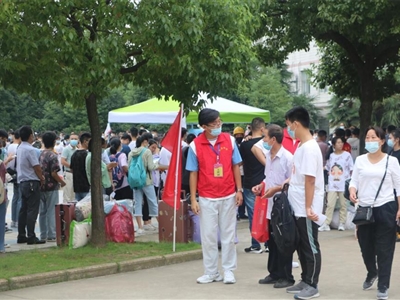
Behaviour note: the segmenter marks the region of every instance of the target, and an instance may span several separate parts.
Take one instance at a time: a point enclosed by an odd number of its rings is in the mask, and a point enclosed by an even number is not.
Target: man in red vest
[[[204,275],[198,278],[196,282],[204,284],[222,280],[227,284],[234,284],[236,280],[232,271],[236,269],[237,257],[235,242],[236,214],[236,207],[242,204],[243,198],[243,191],[239,165],[242,161],[234,138],[227,133],[221,133],[222,121],[218,111],[206,108],[199,112],[198,123],[204,130],[190,145],[186,164],[186,168],[190,173],[191,208],[194,213],[199,215],[203,257]],[[222,267],[224,272],[223,278],[218,271],[218,249],[217,232],[220,229]],[[199,196],[199,203],[196,198],[196,191]]]

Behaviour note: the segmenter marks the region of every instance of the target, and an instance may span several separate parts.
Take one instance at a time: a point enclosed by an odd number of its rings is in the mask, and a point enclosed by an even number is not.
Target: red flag
[[[181,140],[181,130],[182,112],[182,108],[178,114],[175,120],[167,134],[164,138],[161,144],[162,146],[172,153],[171,160],[169,166],[165,184],[163,193],[162,198],[164,202],[174,208],[176,202],[176,210],[179,210],[180,206],[181,176],[182,177],[181,171],[182,165]]]

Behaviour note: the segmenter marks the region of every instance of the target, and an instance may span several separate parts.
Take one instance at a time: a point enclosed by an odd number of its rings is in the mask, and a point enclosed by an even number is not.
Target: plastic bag
[[[130,199],[124,199],[122,200],[116,200],[116,202],[119,206],[120,207],[120,211],[123,211],[121,207],[122,206],[123,206],[132,214],[133,214],[134,202],[134,200]]]
[[[251,236],[259,242],[263,243],[269,240],[269,227],[268,229],[269,224],[267,221],[267,215],[268,199],[257,196],[255,202],[253,213],[253,218],[251,232]],[[265,185],[266,184],[262,183],[262,190],[261,195],[264,195]]]
[[[88,195],[83,198],[83,199],[76,203],[75,210],[75,217],[78,222],[88,219],[91,214],[92,209],[91,198],[91,194],[89,193]]]
[[[106,216],[105,220],[105,224],[106,234],[107,240],[112,241],[118,243],[134,243],[134,228],[132,215],[125,206],[120,206],[116,204],[112,208],[110,213]],[[122,207],[123,211],[120,211],[120,207]]]
[[[69,249],[74,249],[85,246],[90,240],[91,239],[92,227],[91,219],[87,219],[80,222],[78,222],[74,220],[70,223],[70,228]]]
[[[104,201],[104,209],[105,215],[108,215],[109,214],[116,203],[113,201]]]

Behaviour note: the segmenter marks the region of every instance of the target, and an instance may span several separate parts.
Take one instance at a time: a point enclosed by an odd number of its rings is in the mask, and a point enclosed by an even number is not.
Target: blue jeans
[[[0,252],[4,251],[5,250],[4,246],[5,236],[5,224],[6,214],[7,202],[6,200],[1,204],[0,205]]]
[[[83,192],[79,193],[75,193],[75,200],[78,201],[79,201],[86,197],[89,193],[90,192]]]
[[[40,237],[41,240],[52,239],[56,239],[55,211],[55,205],[59,203],[59,198],[58,189],[53,191],[41,192],[41,197],[39,213]]]
[[[253,215],[255,200],[256,196],[254,195],[250,189],[246,189],[245,187],[243,195],[244,197],[244,201],[246,205],[249,222],[249,228],[251,232],[252,227],[252,223]],[[253,238],[251,238],[251,247],[256,248],[260,248],[260,243],[256,240]]]
[[[141,189],[133,189],[135,202],[134,209],[134,216],[142,216],[143,194],[146,194],[149,210],[149,216],[152,217],[157,217],[158,215],[158,202],[154,187],[153,185],[148,185],[146,186],[145,186]]]
[[[19,185],[18,183],[14,183],[13,186],[13,196],[11,205],[12,205],[11,209],[12,213],[12,218],[11,218],[13,222],[18,222],[19,210],[20,212],[21,204],[21,195]]]

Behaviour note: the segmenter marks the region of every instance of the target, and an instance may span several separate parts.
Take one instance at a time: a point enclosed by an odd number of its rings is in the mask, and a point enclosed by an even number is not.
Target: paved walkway
[[[285,293],[285,290],[274,289],[271,285],[259,285],[257,280],[267,275],[266,264],[268,254],[246,254],[243,250],[249,244],[249,234],[243,222],[238,228],[239,243],[237,247],[238,251],[238,268],[235,272],[237,283],[233,285],[225,285],[221,283],[215,283],[203,285],[196,284],[196,278],[202,274],[203,269],[201,260],[157,268],[76,281],[67,282],[0,293],[0,299],[4,300],[29,299],[293,299],[293,295]],[[333,231],[320,233],[320,240],[322,252],[322,268],[319,286],[321,295],[319,299],[376,299],[376,284],[371,291],[363,291],[361,287],[366,275],[358,245],[351,231],[340,232],[333,230]],[[391,286],[389,292],[390,299],[400,299],[400,251],[397,247],[392,273]],[[300,278],[301,269],[297,268],[292,270],[296,280]]]

